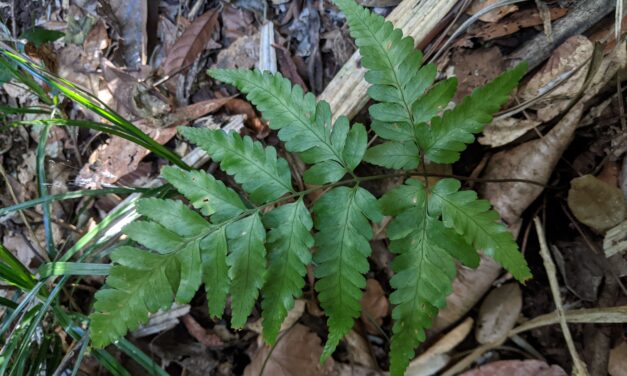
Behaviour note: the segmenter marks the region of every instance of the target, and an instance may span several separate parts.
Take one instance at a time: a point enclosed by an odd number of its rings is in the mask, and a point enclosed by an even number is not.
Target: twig
[[[563,306],[556,274],[556,267],[550,255],[542,225],[538,217],[536,215],[534,222],[540,245],[540,252],[549,281],[550,287],[563,335],[573,362],[573,374],[577,376],[587,376],[588,374],[585,363],[582,361],[577,352],[569,329],[565,318]]]

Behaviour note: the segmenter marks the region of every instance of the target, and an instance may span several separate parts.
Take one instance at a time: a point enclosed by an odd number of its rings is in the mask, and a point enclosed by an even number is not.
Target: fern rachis
[[[309,165],[303,176],[306,183],[318,186],[301,192],[294,190],[288,164],[274,149],[248,137],[212,130],[181,127],[180,134],[206,151],[241,188],[242,195],[204,171],[187,171],[165,166],[161,174],[198,212],[176,199],[144,199],[138,203],[138,212],[146,218],[127,226],[125,232],[131,240],[144,248],[123,246],[112,253],[113,268],[105,286],[97,295],[92,318],[92,339],[95,346],[105,346],[147,320],[149,314],[174,302],[189,302],[202,281],[205,285],[210,315],[220,318],[231,295],[231,325],[241,329],[260,295],[265,340],[275,344],[283,320],[302,292],[307,266],[313,261],[317,297],[326,314],[329,333],[322,359],[329,357],[360,315],[360,301],[368,272],[372,226],[387,215],[393,218],[387,229],[390,251],[394,253],[391,302],[394,306],[390,359],[391,374],[402,374],[452,288],[456,261],[475,268],[479,262],[478,249],[486,252],[522,282],[531,276],[514,240],[487,201],[479,200],[474,192],[461,190],[459,181],[445,178],[431,187],[414,177],[377,199],[359,183],[372,177],[356,177],[355,168],[363,162],[405,171],[406,176],[420,175],[416,168],[427,161],[452,164],[503,103],[526,71],[524,65],[514,68],[462,100],[459,105],[440,114],[456,92],[455,78],[435,83],[435,65],[422,65],[422,56],[412,41],[378,15],[373,14],[349,0],[337,0],[362,56],[362,65],[368,70],[369,94],[377,103],[370,108],[373,129],[382,142],[369,148],[366,128],[341,116],[333,123],[330,107],[280,75],[246,70],[210,70],[209,75],[237,87],[257,107],[288,150]],[[321,189],[322,195],[311,204],[307,193]]]

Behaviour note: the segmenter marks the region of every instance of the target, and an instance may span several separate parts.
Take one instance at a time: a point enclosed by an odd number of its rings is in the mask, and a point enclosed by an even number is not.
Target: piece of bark
[[[540,33],[526,42],[513,53],[510,56],[509,66],[513,67],[522,61],[527,61],[530,71],[550,56],[555,48],[562,44],[565,40],[574,35],[583,33],[611,12],[612,12],[617,1],[611,0],[583,0],[577,2],[569,14],[559,20],[552,25],[552,40],[549,39],[545,33]]]
[[[367,90],[370,85],[364,80],[366,70],[360,66],[360,54],[356,51],[344,65],[317,99],[328,101],[335,118],[341,115],[345,115],[351,118],[368,102]],[[428,0],[424,1],[412,0],[403,0],[386,19],[390,21],[406,35],[413,37],[416,45],[423,41],[454,6],[458,2],[454,0]]]

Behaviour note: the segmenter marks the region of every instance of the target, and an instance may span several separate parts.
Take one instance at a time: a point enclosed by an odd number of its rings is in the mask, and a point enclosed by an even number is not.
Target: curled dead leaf
[[[278,340],[277,344],[272,352],[270,346],[264,345],[257,350],[254,354],[251,362],[244,371],[244,376],[292,376],[296,375],[301,376],[318,376],[333,375],[334,360],[330,358],[322,365],[319,360],[322,353],[322,347],[320,338],[306,326],[300,324],[296,324],[282,336]]]
[[[484,344],[491,343],[505,337],[514,326],[522,308],[522,294],[520,288],[517,283],[509,283],[495,289],[490,292],[483,302],[480,308],[477,323],[476,338],[479,343]]]
[[[483,136],[478,139],[479,143],[493,147],[497,147],[505,145],[515,140],[519,137],[523,135],[528,131],[536,127],[541,124],[541,122],[529,119],[507,118],[502,119],[497,119],[483,129]]]
[[[486,22],[496,22],[498,21],[507,15],[520,9],[515,5],[505,5],[507,6],[502,6],[490,12],[479,17],[480,20]],[[470,6],[467,10],[467,13],[473,15],[487,7],[495,4],[499,2],[499,0],[474,0]]]
[[[382,287],[378,281],[374,279],[368,279],[367,281],[366,290],[361,300],[362,311],[361,315],[361,319],[369,333],[380,334],[380,330],[376,327],[381,325],[382,319],[388,315],[389,303]]]
[[[492,376],[496,375],[519,376],[567,376],[567,373],[560,367],[556,365],[550,365],[544,362],[536,360],[526,360],[522,361],[518,360],[505,360],[493,362],[472,370],[463,373],[459,376]]]
[[[205,48],[208,44],[214,31],[217,29],[219,12],[214,9],[207,12],[195,20],[182,34],[167,53],[166,59],[164,65],[164,74],[169,75],[191,64]]]

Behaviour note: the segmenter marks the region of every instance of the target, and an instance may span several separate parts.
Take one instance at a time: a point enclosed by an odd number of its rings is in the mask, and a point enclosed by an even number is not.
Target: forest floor
[[[454,165],[435,171],[462,177],[464,185],[490,200],[515,235],[534,275],[524,286],[487,260],[475,271],[460,266],[454,290],[406,373],[413,376],[446,374],[530,376],[576,374],[574,359],[581,359],[590,375],[627,376],[627,208],[627,125],[624,83],[627,55],[623,31],[627,16],[616,21],[616,0],[549,0],[521,1],[473,18],[495,0],[443,0],[441,17],[417,44],[438,68],[438,79],[456,76],[460,82],[453,103],[523,59],[530,63],[529,71],[507,105]],[[277,57],[270,65],[307,91],[329,99],[338,93],[330,82],[344,83],[338,73],[356,51],[342,13],[328,0],[158,0],[14,1],[0,1],[0,33],[5,44],[20,41],[20,52],[92,94],[178,155],[185,156],[195,148],[176,134],[176,124],[235,129],[273,146],[279,139],[244,97],[205,74],[207,68],[254,68],[263,54]],[[51,202],[49,217],[40,206],[14,211],[13,206],[40,197],[42,182],[48,196],[89,189],[149,187],[166,161],[132,143],[95,130],[53,126],[45,142],[44,177],[38,171],[38,152],[43,126],[7,126],[17,120],[36,120],[43,115],[5,112],[5,107],[26,108],[42,105],[36,94],[0,71],[0,208],[0,242],[34,273],[48,261],[48,241],[61,255],[124,201],[126,194],[116,193]],[[244,330],[230,330],[227,320],[211,321],[202,292],[189,303],[161,313],[127,338],[171,375],[258,375],[263,370],[265,375],[383,375],[388,368],[389,335],[392,327],[389,280],[392,274],[386,239],[374,239],[361,319],[328,362],[318,363],[326,335],[325,319],[311,287],[313,274],[288,318],[290,324],[273,351],[260,339],[260,310],[255,310]],[[59,299],[62,307],[88,315],[104,276],[73,278]],[[54,323],[43,331],[59,338],[62,359],[55,374],[70,375],[79,345]],[[109,351],[133,375],[152,374],[112,345]],[[82,375],[108,374],[89,352],[77,368]],[[400,0],[359,0],[384,17],[392,12]],[[66,99],[60,105],[72,119],[98,119],[92,113]],[[349,100],[352,118],[369,126],[369,116],[357,97]],[[13,286],[3,285],[2,296],[17,302],[21,297]],[[406,32],[418,34],[421,23],[409,21]],[[260,30],[269,23],[275,38],[269,41]],[[567,333],[555,306],[566,313]],[[555,269],[548,267],[542,251],[555,263]],[[435,1],[402,0],[411,3],[439,3]],[[51,234],[47,234],[46,218],[51,218]],[[397,179],[376,184],[394,185]],[[53,38],[49,30],[63,32]]]

